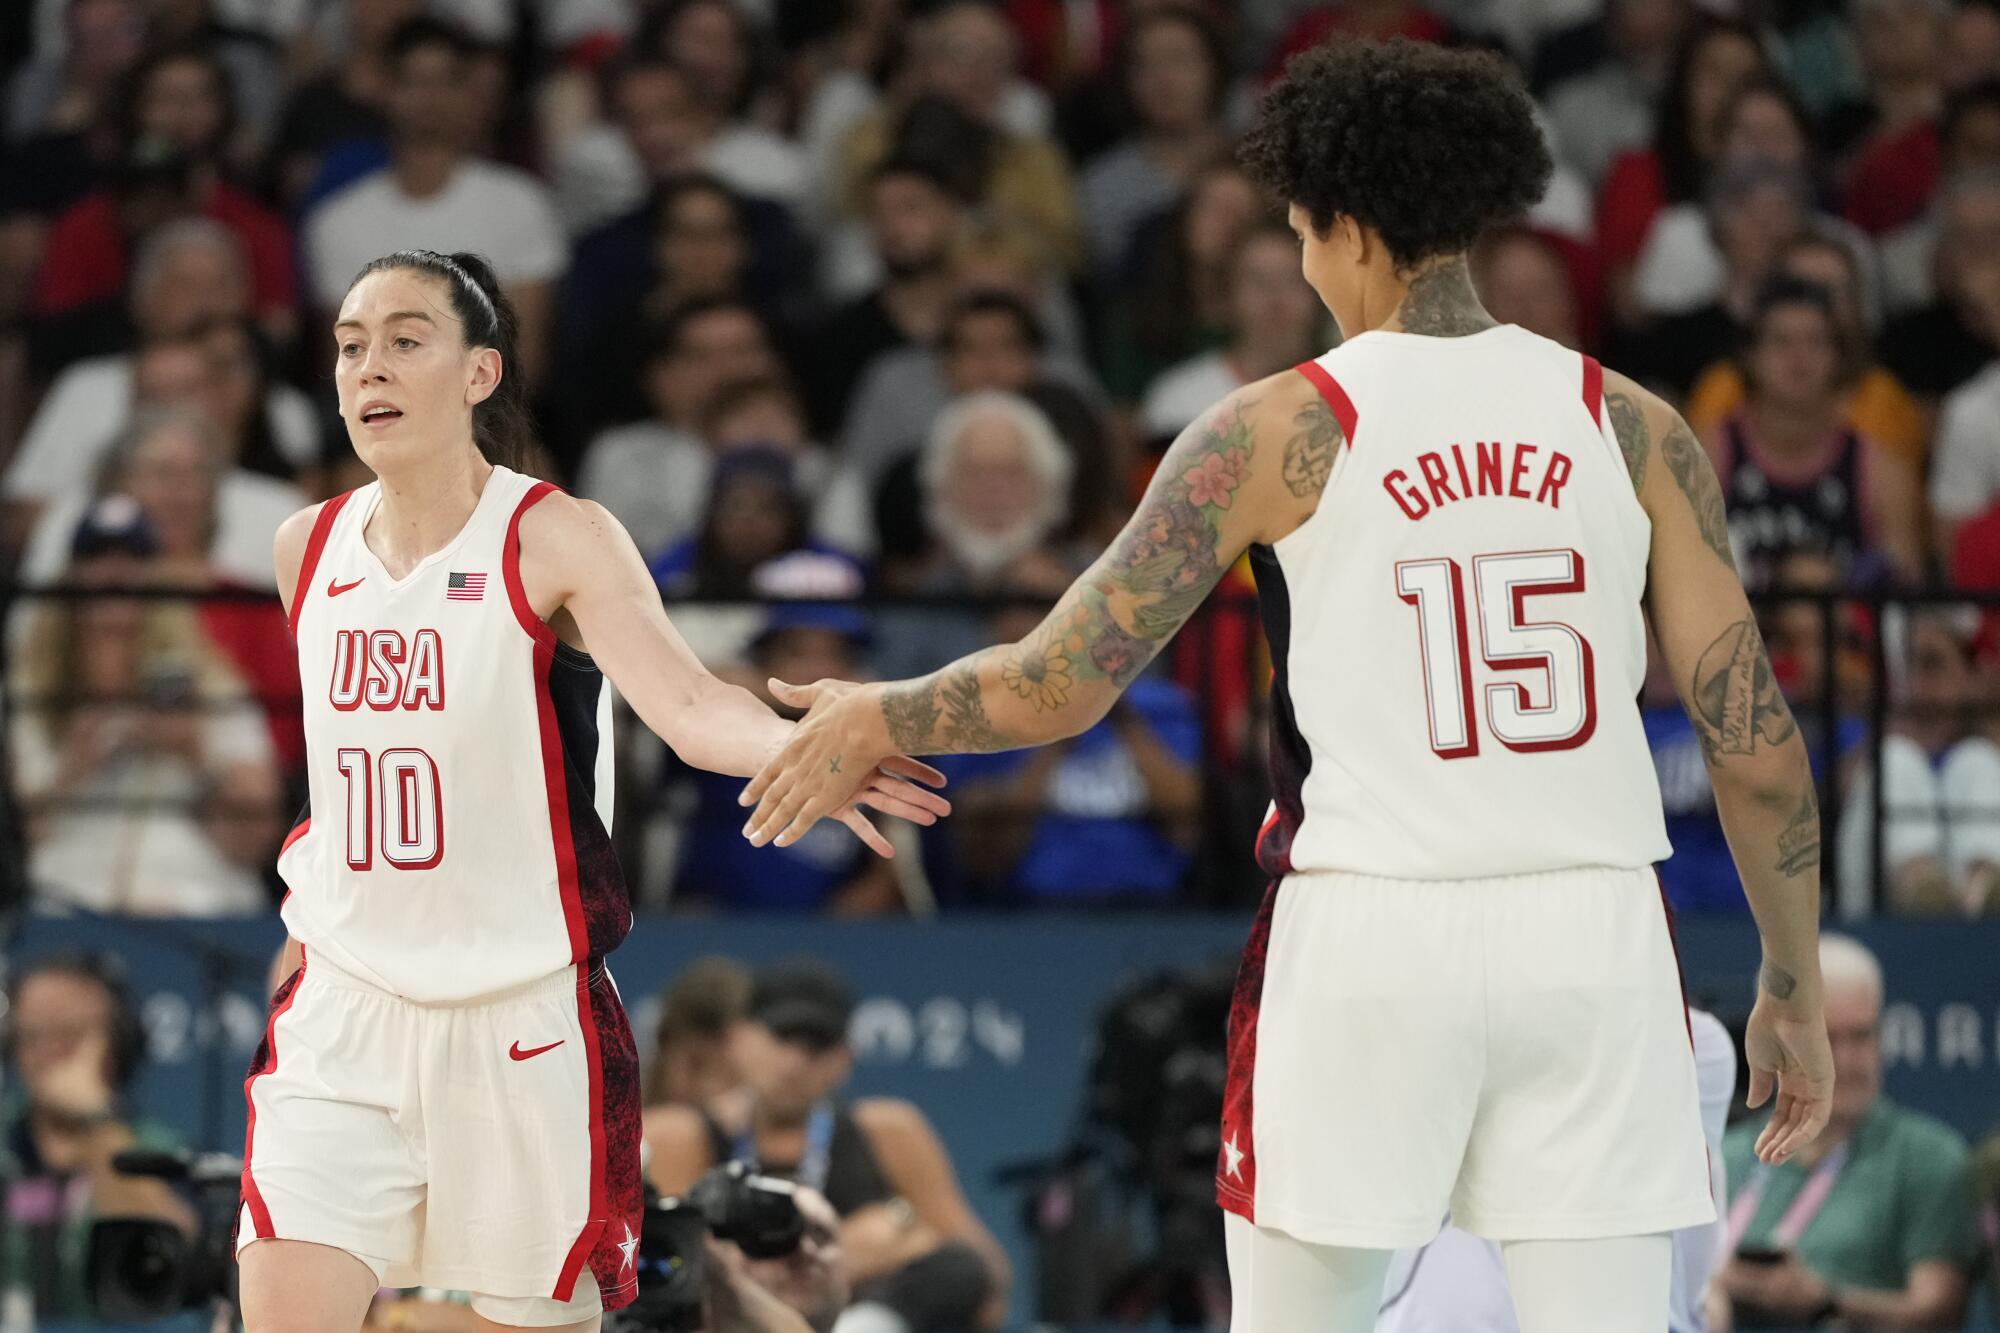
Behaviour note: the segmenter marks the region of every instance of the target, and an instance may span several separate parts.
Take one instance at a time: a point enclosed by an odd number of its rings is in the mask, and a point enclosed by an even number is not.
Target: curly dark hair
[[[1397,39],[1384,43],[1345,41],[1304,52],[1287,63],[1283,78],[1268,91],[1239,153],[1248,172],[1281,199],[1302,207],[1321,236],[1342,213],[1377,231],[1398,266],[1407,270],[1430,256],[1464,252],[1487,225],[1519,216],[1540,199],[1553,167],[1529,97],[1518,78],[1494,55]]]

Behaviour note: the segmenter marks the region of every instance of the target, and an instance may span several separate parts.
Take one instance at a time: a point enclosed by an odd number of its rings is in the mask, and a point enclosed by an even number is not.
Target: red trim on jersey
[[[260,1059],[244,1083],[247,1112],[241,1193],[250,1212],[254,1231],[258,1239],[275,1238],[276,1234],[268,1208],[252,1176],[253,1152],[256,1110],[252,1088],[257,1078],[276,1070],[278,1062],[275,1040],[275,1024],[291,1007],[302,985],[306,967],[306,955],[302,946],[300,965],[289,986],[272,1004]]]
[[[291,830],[283,841],[278,855],[281,857],[310,830],[311,818],[308,814],[304,819]]]
[[[1258,1027],[1272,924],[1283,880],[1274,880],[1268,887],[1246,943],[1233,992],[1226,1039],[1227,1063],[1221,1133],[1223,1147],[1219,1150],[1215,1176],[1217,1200],[1221,1208],[1255,1224],[1256,1162],[1254,1135],[1254,1075]]]
[[[576,963],[577,984],[576,1001],[587,1066],[590,1151],[590,1194],[587,1221],[567,1254],[550,1299],[560,1302],[570,1301],[582,1268],[595,1249],[599,1237],[607,1225],[605,1129],[602,1100],[603,1076],[599,1035],[590,992],[590,978],[597,964],[587,961]]]
[[[1583,368],[1582,393],[1584,402],[1595,424],[1602,430],[1603,376],[1601,362],[1585,354],[1582,358]]]
[[[288,628],[296,641],[300,613],[316,573],[318,564],[335,519],[354,492],[350,491],[333,497],[323,503],[314,522],[303,557],[288,616]]]
[[[526,595],[519,568],[519,527],[525,512],[549,494],[558,492],[560,488],[549,482],[538,482],[523,495],[510,519],[503,546],[503,576],[510,604],[521,627],[539,645],[546,644],[552,652],[557,638],[553,629],[535,613]]]
[[[552,628],[535,613],[526,596],[519,569],[519,526],[525,511],[559,488],[541,481],[523,496],[510,520],[502,551],[503,577],[516,618],[535,643],[533,666],[546,795],[561,899],[571,945],[572,961],[583,961],[589,954],[587,924],[582,904],[569,811],[564,751],[548,681],[559,639]]]
[[[1325,368],[1315,360],[1299,363],[1296,369],[1310,381],[1330,406],[1344,433],[1347,448],[1351,451],[1355,446],[1357,414],[1351,399]]]
[[[1261,826],[1253,842],[1253,861],[1261,863],[1264,842],[1283,814],[1275,805]]]

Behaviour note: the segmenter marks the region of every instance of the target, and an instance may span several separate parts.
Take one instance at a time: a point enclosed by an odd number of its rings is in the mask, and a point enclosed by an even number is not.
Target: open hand
[[[769,684],[773,696],[782,703],[807,710],[781,749],[747,785],[738,803],[756,806],[743,830],[753,846],[790,846],[822,817],[836,817],[884,858],[894,856],[892,847],[858,807],[865,806],[928,826],[951,811],[950,802],[929,788],[945,785],[945,774],[918,760],[888,751],[882,726],[869,727],[867,697],[854,682],[823,680],[808,686],[793,686],[774,679]]]
[[[1746,1105],[1756,1109],[1776,1092],[1777,1103],[1754,1148],[1760,1161],[1779,1164],[1816,1139],[1828,1121],[1834,1081],[1833,1059],[1823,1017],[1817,1007],[1802,1015],[1761,993],[1745,1030],[1744,1048],[1751,1075]]]

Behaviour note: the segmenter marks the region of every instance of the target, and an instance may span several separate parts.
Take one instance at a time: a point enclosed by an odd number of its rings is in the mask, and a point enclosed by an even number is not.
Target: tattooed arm
[[[1097,723],[1250,545],[1282,538],[1314,511],[1343,439],[1333,415],[1303,376],[1289,371],[1229,395],[1181,435],[1167,453],[1138,509],[1111,547],[1069,588],[1043,622],[1023,639],[969,655],[924,678],[855,687],[830,682],[780,695],[785,701],[813,709],[785,749],[745,790],[745,802],[761,802],[746,828],[754,843],[795,841],[841,789],[831,764],[866,763],[873,752],[916,754],[984,752],[1044,744],[1079,734]]]
[[[1818,952],[1820,833],[1814,784],[1803,741],[1777,681],[1732,558],[1720,487],[1707,455],[1677,413],[1623,376],[1606,373],[1605,393],[1609,416],[1653,531],[1647,592],[1655,634],[1703,750],[1722,822],[1764,944],[1757,1007],[1747,1045],[1752,1072],[1751,1105],[1758,1105],[1776,1084],[1780,1104],[1758,1145],[1759,1154],[1776,1161],[1814,1137],[1824,1122],[1831,1086],[1831,1063],[1821,1016]]]

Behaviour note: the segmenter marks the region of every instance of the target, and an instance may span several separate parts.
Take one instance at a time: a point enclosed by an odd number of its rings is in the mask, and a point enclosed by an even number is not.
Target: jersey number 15
[[[1530,621],[1526,615],[1529,598],[1582,592],[1586,586],[1584,557],[1572,549],[1478,555],[1471,562],[1483,661],[1491,672],[1537,673],[1539,681],[1495,681],[1485,684],[1483,703],[1487,730],[1509,751],[1532,752],[1577,748],[1590,739],[1596,723],[1593,653],[1587,640],[1573,627],[1558,621]],[[1480,743],[1468,628],[1464,570],[1456,559],[1438,558],[1398,562],[1395,570],[1397,595],[1416,610],[1432,749],[1444,759],[1478,756]]]

